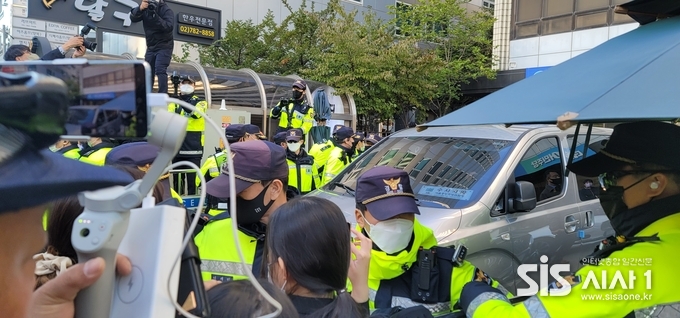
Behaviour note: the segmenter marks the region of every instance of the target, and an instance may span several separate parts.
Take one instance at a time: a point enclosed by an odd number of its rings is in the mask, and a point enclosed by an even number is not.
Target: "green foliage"
[[[229,21],[224,32],[225,37],[208,46],[184,45],[182,56],[172,56],[175,61],[183,62],[188,59],[190,49],[198,48],[201,63],[208,66],[233,69],[250,68],[260,73],[285,75],[296,74],[331,85],[339,93],[353,94],[357,107],[357,111],[373,120],[391,119],[414,107],[420,109],[420,117],[428,111],[440,116],[451,110],[459,98],[461,85],[481,76],[492,77],[491,36],[493,17],[489,12],[469,13],[461,6],[464,0],[422,0],[410,9],[391,7],[391,13],[396,17],[389,21],[379,20],[372,12],[357,17],[357,11],[346,12],[338,0],[331,0],[323,10],[315,10],[313,1],[309,7],[304,0],[299,8],[294,8],[285,0],[281,0],[289,14],[278,24],[271,10],[258,25],[250,21]]]
[[[437,90],[435,96],[429,103],[429,109],[438,116],[442,116],[450,111],[454,104],[460,97],[460,89],[462,84],[467,84],[471,80],[481,77],[494,78],[495,72],[492,68],[492,30],[494,22],[493,15],[487,10],[482,10],[478,12],[468,12],[462,5],[467,1],[461,0],[420,0],[418,5],[406,8],[396,6],[391,8],[391,13],[396,16],[392,23],[398,24],[403,38],[416,40],[423,46],[435,52],[444,65],[431,74],[431,79],[437,83]]]

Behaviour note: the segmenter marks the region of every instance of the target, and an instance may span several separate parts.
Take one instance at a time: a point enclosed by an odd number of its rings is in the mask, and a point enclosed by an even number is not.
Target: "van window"
[[[535,187],[537,198],[537,202],[547,201],[560,196],[563,191],[564,176],[563,169],[563,162],[561,157],[559,143],[557,137],[550,137],[541,139],[534,143],[525,154],[516,168],[514,172],[515,181],[527,181],[532,183]]]
[[[474,204],[488,188],[494,179],[515,141],[472,138],[438,137],[387,137],[390,138],[368,149],[366,154],[353,162],[336,177],[335,181],[355,189],[358,177],[366,171],[375,166],[391,166],[408,172],[413,190],[422,206],[441,208],[463,208]],[[324,189],[343,194],[347,193],[343,188],[333,186],[331,181]]]
[[[608,135],[591,135],[589,142],[588,150],[585,151],[584,147],[586,136],[583,134],[579,134],[576,149],[574,156],[574,163],[586,157],[590,157],[600,151],[605,145],[609,137]],[[579,191],[579,199],[582,201],[588,201],[598,199],[599,197],[600,187],[596,177],[587,177],[576,175]],[[570,149],[573,143],[574,136],[570,134],[567,138]]]

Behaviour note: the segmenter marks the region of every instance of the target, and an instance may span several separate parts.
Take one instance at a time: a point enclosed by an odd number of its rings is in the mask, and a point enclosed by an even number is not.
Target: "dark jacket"
[[[148,9],[141,11],[138,7],[131,9],[131,22],[138,22],[142,20],[146,39],[147,51],[156,51],[166,49],[172,50],[174,46],[173,37],[173,32],[175,21],[174,13],[164,1],[158,2],[158,7],[155,12]]]
[[[65,57],[58,48],[53,50],[52,50],[42,56],[40,59],[46,61],[60,59]]]

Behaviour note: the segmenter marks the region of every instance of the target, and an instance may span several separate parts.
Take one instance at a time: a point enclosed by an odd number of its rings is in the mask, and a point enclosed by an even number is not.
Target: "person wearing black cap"
[[[605,147],[596,154],[568,165],[568,169],[578,175],[589,177],[598,177],[602,189],[599,196],[600,203],[616,234],[600,243],[592,254],[581,259],[583,266],[575,275],[564,277],[562,281],[550,285],[551,292],[564,292],[558,297],[535,295],[514,306],[504,297],[485,287],[473,282],[465,286],[461,303],[469,317],[485,317],[493,313],[493,317],[660,317],[665,315],[676,318],[680,304],[680,295],[677,291],[677,282],[672,277],[677,277],[677,253],[680,249],[680,155],[680,127],[664,122],[637,122],[617,125]],[[605,275],[614,281],[600,286]]]
[[[149,170],[151,165],[158,155],[161,149],[157,146],[146,142],[134,142],[121,145],[114,148],[106,155],[106,165],[113,165],[130,166],[145,172]],[[163,190],[163,201],[173,198],[177,200],[179,204],[184,203],[182,199],[170,186],[169,177],[169,173],[161,177],[159,181],[161,183]]]
[[[214,280],[227,281],[247,278],[245,270],[251,270],[254,275],[259,276],[263,265],[262,255],[267,224],[270,217],[278,207],[287,202],[288,166],[286,162],[286,151],[280,146],[267,141],[251,141],[230,145],[234,169],[235,184],[230,184],[227,170],[223,171],[221,175],[207,183],[207,194],[222,199],[229,199],[231,187],[235,187],[236,199],[239,242],[233,242],[231,211],[222,213],[210,218],[203,228],[195,237],[201,259],[202,280]],[[239,243],[249,268],[243,268],[237,251],[232,247]]]
[[[284,149],[288,149],[287,148],[286,138],[288,133],[286,132],[278,132],[280,133],[275,134],[272,140],[273,143],[281,145]]]
[[[303,195],[315,190],[321,183],[319,173],[313,157],[309,156],[303,147],[304,141],[302,138],[302,131],[299,129],[292,129],[287,132],[286,140],[287,148],[287,160],[289,171],[288,185],[295,188]]]
[[[176,157],[173,161],[173,163],[181,161],[189,161],[200,167],[204,149],[205,119],[198,113],[177,104],[170,104],[167,109],[171,112],[184,116],[188,118],[188,122],[186,136]],[[180,99],[194,106],[205,114],[208,108],[207,102],[201,99],[194,94],[195,86],[195,81],[189,76],[182,77],[179,100]],[[177,179],[173,179],[173,187],[178,191],[184,186],[180,180],[186,180],[187,186],[187,195],[195,195],[197,186],[195,182],[196,173],[187,173],[185,174],[179,174]]]
[[[230,144],[247,141],[262,140],[266,138],[257,125],[247,124],[230,124],[225,130],[225,137]],[[201,166],[200,173],[203,175],[207,182],[220,175],[222,167],[226,161],[226,152],[222,149],[216,149],[216,153],[206,159],[206,162]],[[197,186],[201,184],[200,180],[197,176],[195,181]]]
[[[381,139],[381,137],[376,133],[369,133],[366,137],[365,141],[366,147],[366,149],[368,149],[379,142]]]
[[[354,141],[353,137],[355,132],[351,128],[343,126],[336,130],[333,136],[335,146],[330,153],[328,161],[324,169],[324,176],[323,185],[329,182],[347,166],[352,160],[354,153],[353,147]]]
[[[354,154],[352,159],[354,159],[362,154],[365,150],[365,136],[362,132],[357,132],[353,137],[353,144]]]
[[[289,101],[281,101],[270,111],[270,117],[274,119],[279,119],[279,124],[277,132],[284,132],[290,129],[301,129],[306,136],[314,122],[314,109],[307,104],[305,97],[305,93],[307,86],[303,80],[296,80],[293,84],[293,99]]]
[[[415,216],[420,214],[414,193],[410,183],[410,179],[406,171],[386,166],[379,166],[366,171],[357,179],[355,216],[358,229],[373,241],[369,271],[370,309],[391,308],[394,299],[408,299],[408,303],[401,300],[402,307],[423,305],[436,314],[449,313],[460,297],[460,292],[465,284],[477,279],[491,288],[498,289],[505,295],[509,292],[496,281],[489,277],[480,269],[464,260],[451,269],[445,274],[440,270],[437,277],[430,277],[427,281],[437,280],[441,284],[451,285],[436,289],[449,291],[440,294],[435,298],[430,298],[425,302],[411,301],[413,284],[411,279],[413,275],[419,275],[415,271],[419,266],[421,251],[435,249],[437,253],[442,253],[446,249],[436,249],[437,241],[432,230],[419,223]],[[408,279],[394,279],[398,277],[408,277]],[[449,266],[453,267],[453,262],[448,261]],[[427,290],[431,292],[434,296],[435,290]],[[421,269],[420,274],[425,272]]]

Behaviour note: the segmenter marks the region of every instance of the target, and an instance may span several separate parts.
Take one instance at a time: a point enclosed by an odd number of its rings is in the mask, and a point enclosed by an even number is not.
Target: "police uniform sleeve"
[[[514,306],[510,303],[508,299],[495,289],[490,286],[484,286],[478,282],[472,282],[465,285],[461,295],[461,305],[468,317],[488,317],[492,315],[496,317],[561,317],[566,316],[574,318],[609,317],[624,317],[637,309],[641,309],[673,301],[673,299],[661,299],[661,295],[655,295],[651,298],[651,290],[646,288],[653,283],[654,290],[671,290],[672,282],[666,285],[660,280],[651,280],[651,274],[648,283],[645,273],[652,274],[649,266],[607,266],[602,264],[598,266],[587,265],[580,269],[575,276],[564,276],[565,282],[570,284],[566,290],[559,282],[556,288],[562,288],[560,295],[535,295]],[[611,255],[609,260],[623,260],[638,259],[643,260],[652,253],[646,252],[634,257],[626,257]],[[624,284],[618,283],[611,286],[616,272],[623,273],[622,279]],[[630,275],[634,275],[635,279],[634,283],[629,285]],[[605,282],[601,281],[604,274],[609,279]],[[675,294],[674,290],[665,294]],[[603,287],[603,283],[610,284]]]
[[[308,108],[307,112],[303,118],[303,123],[301,127],[302,130],[305,135],[308,133],[313,125],[314,121],[314,111],[312,107],[308,107]]]
[[[281,113],[281,102],[279,102],[275,107],[271,109],[270,113],[270,117],[274,119],[278,119],[280,117]]]
[[[206,113],[208,108],[207,102],[205,101],[199,101],[195,106],[197,109],[203,113]],[[198,119],[202,118],[202,114],[201,116],[198,112],[192,112],[192,118],[197,119]]]
[[[338,157],[332,154],[328,161],[324,170],[324,176],[323,183],[324,185],[334,178],[338,174],[340,173],[345,166],[343,161]]]

